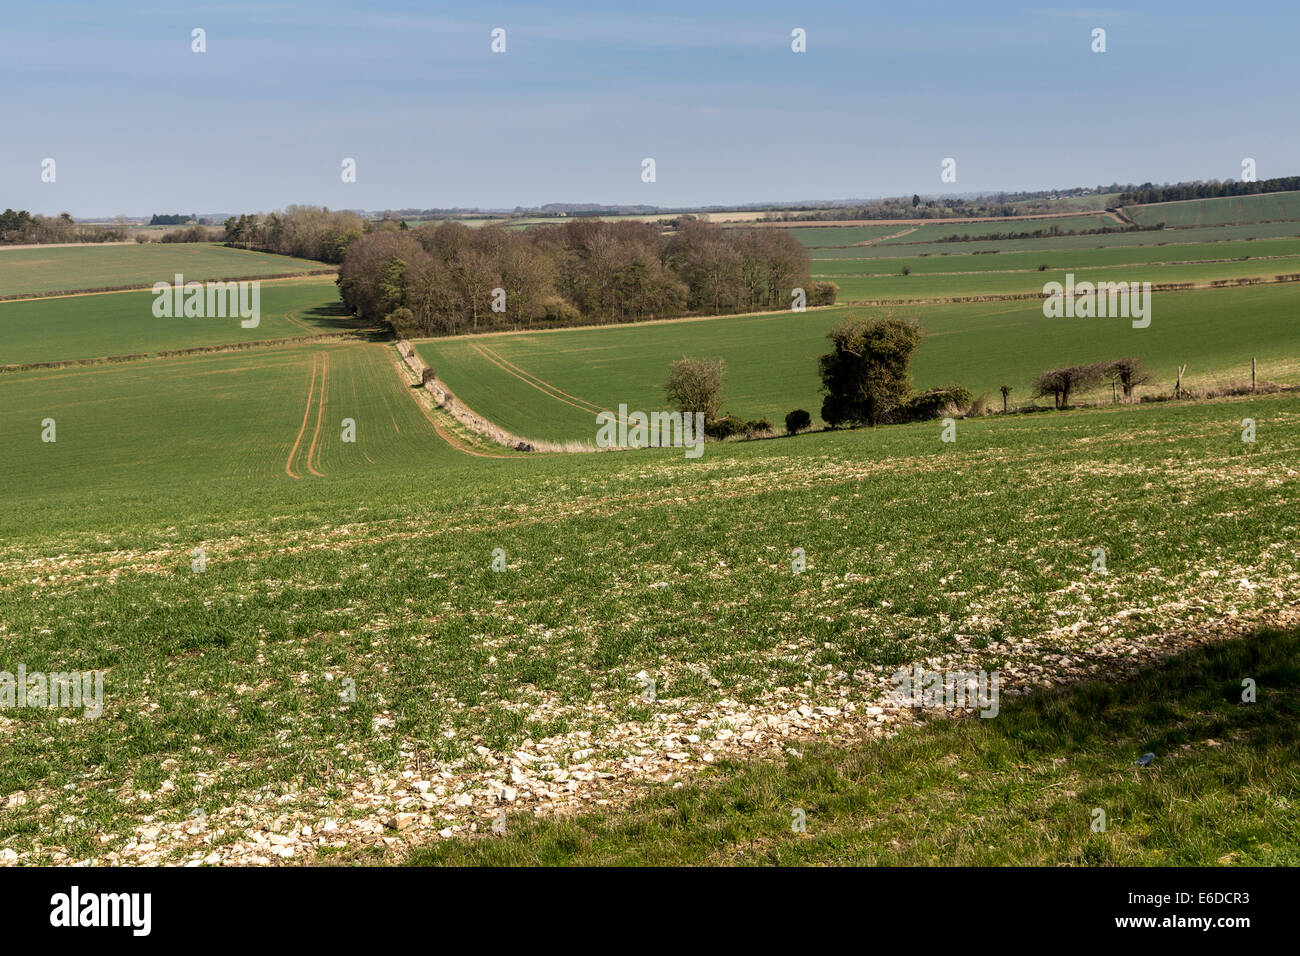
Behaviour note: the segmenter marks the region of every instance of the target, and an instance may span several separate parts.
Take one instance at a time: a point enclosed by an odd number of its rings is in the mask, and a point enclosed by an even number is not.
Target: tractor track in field
[[[861,242],[855,243],[848,247],[829,247],[832,248],[847,248],[869,246],[882,243],[908,235],[917,231],[917,227],[913,226],[896,233],[871,239],[865,240]]]
[[[316,391],[316,384],[319,374],[322,379],[322,404],[323,402],[323,374],[320,368],[324,353],[314,352],[312,356],[312,373],[302,421],[298,434],[286,460],[285,469],[287,476],[296,479],[301,479],[301,475],[297,474],[293,469],[293,464],[306,431]],[[318,413],[317,434],[319,431],[319,411]],[[310,468],[310,449],[307,456]],[[315,442],[313,437],[312,447],[314,450]]]
[[[313,456],[316,460],[316,465],[320,464],[319,458],[318,445],[327,393],[328,353],[321,353],[321,383],[317,407],[316,425],[306,459],[307,467],[312,474],[323,477],[324,473],[313,464]]]
[[[493,349],[478,342],[470,342],[471,346],[491,362],[509,374],[556,400],[596,415],[605,412],[617,416],[614,411],[566,392],[525,370],[506,359]],[[617,418],[620,423],[628,424],[623,418]]]

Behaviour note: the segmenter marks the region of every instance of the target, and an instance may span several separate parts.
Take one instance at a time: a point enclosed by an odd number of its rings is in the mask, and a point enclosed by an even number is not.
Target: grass
[[[663,384],[669,363],[684,354],[723,358],[727,363],[723,408],[748,419],[766,417],[779,424],[794,407],[807,409],[817,418],[822,396],[815,358],[827,349],[826,331],[847,314],[872,314],[872,310],[835,308],[801,313],[771,313],[697,321],[434,340],[418,343],[419,352],[464,403],[516,434],[535,439],[595,441],[595,417],[586,402],[612,409],[625,402],[631,410],[664,408]],[[995,395],[1000,384],[1013,385],[1013,402],[1029,402],[1031,380],[1039,371],[1060,365],[1138,355],[1168,392],[1179,364],[1188,364],[1188,380],[1199,386],[1249,378],[1250,358],[1258,357],[1263,380],[1300,382],[1300,338],[1295,334],[1293,285],[1156,294],[1150,328],[1134,330],[1126,320],[1046,320],[1039,301],[901,307],[897,314],[917,317],[927,333],[913,363],[913,379],[918,388],[957,384]]]
[[[724,764],[683,785],[659,784],[627,810],[589,813],[570,819],[514,814],[502,835],[440,841],[412,852],[408,865],[610,866],[615,865],[1164,866],[1294,866],[1300,863],[1300,829],[1294,809],[1300,797],[1300,631],[1265,629],[1248,637],[1197,649],[1132,674],[1010,700],[994,719],[931,719],[890,739],[869,739],[843,747],[815,741],[786,748],[784,759]],[[1259,689],[1256,703],[1242,702],[1242,679],[1249,675]],[[802,833],[791,826],[796,808],[806,815]],[[1156,753],[1149,767],[1134,766],[1137,755]]]
[[[1233,224],[1248,224],[1283,220],[1300,221],[1300,192],[1276,192],[1242,196],[1178,201],[1125,207],[1123,212],[1136,222],[1146,225],[1153,225],[1163,222],[1170,228],[1181,228]]]
[[[150,287],[158,281],[172,282],[176,273],[182,273],[188,281],[293,274],[331,268],[323,263],[284,256],[233,249],[208,243],[186,244],[93,245],[89,246],[12,249],[0,248],[0,296],[109,288]]]
[[[906,661],[938,657],[1015,670],[1095,647],[1099,628],[1141,643],[1188,623],[1265,615],[1295,589],[1300,400],[1287,394],[1237,402],[1133,408],[962,423],[957,445],[943,444],[932,424],[713,447],[696,463],[668,451],[479,461],[437,444],[413,406],[385,441],[322,453],[323,476],[296,481],[277,470],[303,415],[307,363],[267,349],[257,360],[282,364],[246,373],[224,364],[250,355],[177,360],[175,378],[114,387],[112,377],[137,374],[137,365],[71,372],[103,376],[78,395],[64,379],[58,447],[40,445],[34,420],[49,393],[34,373],[0,381],[5,408],[5,487],[23,489],[0,512],[0,668],[106,670],[106,711],[97,721],[35,711],[0,713],[0,793],[24,793],[27,803],[0,810],[0,843],[41,860],[96,858],[125,847],[147,826],[182,827],[198,807],[227,841],[269,828],[367,819],[401,805],[402,772],[436,764],[448,791],[477,794],[460,822],[483,818],[482,788],[505,772],[494,761],[527,747],[563,771],[587,758],[611,767],[661,740],[679,715],[709,741],[723,728],[806,703],[865,706],[882,676]],[[332,434],[354,391],[368,397],[377,385],[331,371],[327,426]],[[659,679],[661,708],[644,707],[636,674],[646,668]],[[201,835],[167,844],[175,858],[210,852]],[[1110,574],[1090,580],[1091,548],[1110,548]],[[375,407],[357,414],[360,435],[376,435],[382,414]],[[1260,422],[1256,445],[1239,441],[1243,415]],[[352,345],[362,363],[388,360],[382,347]],[[809,571],[790,574],[790,548],[806,548]],[[1178,514],[1156,534],[1141,534],[1153,514]],[[337,700],[342,678],[356,681],[356,704]],[[189,568],[196,545],[209,555],[204,574]],[[493,549],[505,551],[508,573],[490,571]],[[374,456],[398,434],[408,450]]]
[[[299,337],[358,328],[361,324],[344,313],[332,277],[263,281],[260,292],[261,322],[254,328],[242,328],[240,318],[157,318],[153,313],[155,297],[151,292],[123,292],[0,303],[0,364],[16,364],[109,357],[195,347],[241,344],[280,338]]]
[[[1143,247],[1079,248],[1024,252],[1009,252],[992,255],[967,253],[960,243],[945,252],[926,256],[908,256],[900,251],[897,257],[864,260],[814,258],[812,266],[813,275],[837,280],[840,275],[897,276],[905,265],[916,275],[931,273],[973,273],[993,271],[1037,271],[1040,265],[1046,265],[1052,270],[1132,266],[1213,260],[1243,260],[1282,256],[1293,257],[1300,255],[1300,238],[1207,243],[1192,243]]]
[[[959,242],[907,242],[908,235],[889,243],[814,250],[818,259],[865,259],[885,257],[955,254],[1029,252],[1045,252],[1054,250],[1103,249],[1155,246],[1159,247],[1193,243],[1218,243],[1294,237],[1300,235],[1300,223],[1289,221],[1256,224],[1123,232],[1095,235],[1062,235],[1028,239],[1004,240],[974,240]]]
[[[513,836],[431,848],[421,862],[472,862],[513,852],[553,861],[865,862],[1000,861],[1294,863],[1295,635],[1268,633],[1130,680],[1114,666],[1130,650],[1153,654],[1175,636],[1276,623],[1298,588],[1300,394],[962,420],[950,445],[933,423],[709,446],[699,461],[667,449],[593,455],[504,455],[420,402],[391,345],[348,340],[0,374],[0,671],[104,670],[105,713],[98,719],[42,710],[0,710],[0,847],[31,863],[200,860],[215,849],[254,861],[261,840],[337,821],[339,841],[319,848],[346,861],[392,861],[445,826],[482,830],[508,804]],[[559,399],[660,408],[667,363],[685,352],[728,359],[727,409],[751,417],[820,406],[814,358],[843,309],[423,342],[419,351],[475,410],[528,437],[594,438],[593,415]],[[1188,362],[1188,385],[1243,375],[1256,355],[1263,378],[1300,382],[1292,287],[1259,287],[1158,296],[1151,327],[1045,320],[1036,301],[913,309],[929,333],[915,361],[917,385],[1016,386],[1049,365],[1140,354],[1169,386],[1173,365]],[[0,362],[93,358],[349,328],[328,278],[264,285],[262,327],[153,319],[148,292],[0,304]],[[800,743],[779,762],[747,762],[743,734],[803,736],[826,724],[799,716],[801,706],[864,715],[895,668],[914,661],[1002,670],[1010,686],[1060,671],[1064,659],[1096,661],[1109,683],[1010,704],[996,721],[936,721],[884,744]],[[685,753],[669,772],[705,771],[675,792],[628,783],[632,811],[533,827],[521,813],[601,796],[594,774],[643,779],[671,747]],[[1245,667],[1261,682],[1257,711],[1228,706],[1226,686]],[[431,817],[396,836],[379,822],[410,808]],[[1098,840],[1079,813],[1106,806],[1113,826]],[[809,811],[808,833],[788,833],[791,800]],[[655,675],[658,701],[642,700],[642,671]],[[1179,232],[1225,238],[1258,226]],[[1093,548],[1108,550],[1107,573],[1092,573]],[[1245,417],[1258,422],[1257,442],[1240,440]],[[1141,772],[1130,761],[1149,749],[1159,760]],[[45,418],[57,421],[57,442],[40,441]],[[805,550],[808,569],[793,573],[794,548]]]
[[[1300,256],[1293,255],[1285,258],[1221,262],[1160,265],[1154,264],[1095,267],[1054,267],[1044,271],[995,272],[983,271],[961,274],[901,275],[901,266],[890,275],[876,275],[868,278],[834,277],[840,288],[837,301],[841,302],[916,299],[937,299],[967,296],[1041,293],[1044,283],[1050,280],[1064,283],[1066,270],[1075,273],[1075,281],[1112,281],[1208,284],[1218,280],[1250,278],[1268,281],[1278,275],[1300,273]]]
[[[1034,218],[976,222],[960,219],[929,221],[920,224],[903,222],[864,226],[791,226],[791,234],[806,246],[815,250],[849,247],[869,239],[878,244],[933,241],[953,235],[994,235],[1057,228],[1063,233],[1122,225],[1113,218],[1105,214]]]
[[[89,499],[116,502],[103,508],[108,519],[135,494],[162,501],[200,483],[214,495],[237,497],[261,481],[294,483],[287,466],[311,483],[320,479],[307,467],[306,454],[316,439],[313,467],[325,474],[375,475],[418,460],[430,465],[456,457],[434,431],[396,377],[387,346],[348,344],[286,347],[72,369],[41,370],[0,377],[0,394],[6,413],[0,423],[0,442],[7,451],[0,461],[0,481],[8,490],[0,527],[66,508],[69,500],[85,499],[87,486],[98,489]],[[41,442],[42,420],[55,419],[56,442]],[[356,442],[342,442],[342,419],[356,422]],[[118,515],[124,528],[132,523]]]

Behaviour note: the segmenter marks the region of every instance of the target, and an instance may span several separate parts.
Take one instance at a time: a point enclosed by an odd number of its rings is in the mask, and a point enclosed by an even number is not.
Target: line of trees
[[[75,222],[69,213],[65,212],[56,217],[33,215],[27,211],[7,208],[0,215],[0,244],[38,244],[124,241],[127,237],[127,227],[123,224],[108,226],[88,225]]]
[[[1250,195],[1275,192],[1300,190],[1300,175],[1247,182],[1237,180],[1181,183],[1174,185],[1156,186],[1146,183],[1134,190],[1122,194],[1116,205],[1128,205],[1210,198]]]
[[[231,246],[281,254],[331,263],[341,262],[349,246],[366,232],[368,224],[360,215],[349,211],[332,211],[325,207],[292,204],[280,212],[274,212],[262,217],[254,213],[225,219],[222,241]]]
[[[1050,238],[1064,236],[1105,235],[1103,234],[1162,230],[1166,227],[1163,222],[1156,225],[1133,224],[1098,227],[1076,230],[1064,230],[1058,225],[1017,232],[991,232],[977,235],[954,234],[929,241],[948,243],[970,242],[992,240],[1004,240]]]
[[[804,289],[807,305],[830,304],[837,289],[832,283],[812,283],[808,251],[785,230],[727,229],[701,221],[687,221],[671,236],[646,223],[583,218],[524,231],[492,227],[473,229],[457,223],[428,224],[409,230],[386,222],[352,243],[343,259],[338,282],[346,307],[365,319],[387,321],[404,334],[450,334],[465,331],[642,319],[792,307],[794,289]]]

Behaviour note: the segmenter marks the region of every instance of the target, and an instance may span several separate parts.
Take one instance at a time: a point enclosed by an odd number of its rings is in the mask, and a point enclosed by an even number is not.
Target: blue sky
[[[1153,2],[1097,9],[994,2],[791,3],[627,2],[439,3],[395,2],[47,2],[0,1],[0,205],[81,216],[274,209],[295,202],[354,208],[534,205],[549,202],[645,203],[663,206],[823,199],[1234,177],[1244,156],[1257,159],[1259,178],[1300,173],[1300,124],[1296,120],[1300,4]],[[938,165],[945,156],[957,159],[957,183],[941,184]],[[357,183],[339,181],[342,158],[357,159]],[[1107,53],[1090,52],[1092,28],[1107,29]],[[490,53],[492,28],[506,29],[507,53]],[[207,30],[207,53],[190,52],[193,27]],[[641,182],[641,158],[656,158],[657,182]],[[790,31],[807,30],[807,53],[791,53]],[[40,162],[55,157],[57,182],[41,183]]]

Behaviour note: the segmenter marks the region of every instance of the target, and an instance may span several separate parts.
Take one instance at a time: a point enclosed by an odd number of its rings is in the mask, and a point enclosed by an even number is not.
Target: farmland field
[[[1103,663],[1106,645],[1154,651],[1169,627],[1259,620],[1300,581],[1294,549],[1300,404],[1294,396],[966,422],[957,446],[941,444],[931,424],[714,447],[697,463],[670,452],[477,460],[443,445],[396,379],[381,375],[391,350],[376,344],[180,359],[152,365],[15,375],[1,380],[7,488],[0,555],[0,620],[31,670],[91,666],[107,671],[104,717],[57,726],[48,711],[0,717],[8,758],[0,767],[0,790],[26,798],[0,812],[4,843],[31,862],[223,859],[233,863],[345,853],[376,860],[441,828],[484,829],[503,799],[519,811],[598,799],[595,774],[635,764],[676,774],[863,716],[893,667],[918,658],[1001,668],[1009,687],[1064,655]],[[311,355],[329,356],[328,423],[316,476],[283,471],[310,392]],[[427,814],[393,846],[371,839],[396,810]],[[359,408],[356,449],[337,445],[337,418]],[[1110,575],[1087,584],[1091,547],[1110,548]],[[1156,536],[1130,534],[1151,512],[1179,515]],[[41,444],[37,420],[48,413],[60,420],[57,446]],[[1244,415],[1261,422],[1261,442],[1243,447],[1237,425]],[[647,707],[639,696],[641,670],[658,679],[659,705]],[[413,788],[433,764],[442,769],[437,791]],[[790,548],[807,550],[808,573],[790,574]],[[494,575],[489,561],[499,547],[509,567]],[[320,843],[303,830],[335,823]],[[200,574],[191,567],[198,546],[208,562]]]
[[[370,480],[414,460],[431,465],[457,457],[408,395],[394,372],[390,348],[378,344],[326,343],[68,369],[38,370],[0,377],[0,394],[7,412],[0,427],[0,441],[9,452],[0,463],[0,479],[8,490],[1,525],[7,534],[62,514],[84,493],[88,479],[103,491],[77,507],[88,527],[99,527],[131,502],[187,501],[195,484],[203,485],[215,509],[219,500],[235,511],[247,496],[284,482],[318,482],[326,477],[365,476]],[[48,417],[56,421],[56,442],[39,441],[40,423]],[[340,421],[347,416],[356,422],[356,442],[341,442]]]
[[[1262,239],[1273,239],[1300,236],[1300,222],[1289,221],[1242,225],[1235,225],[1167,230],[1158,229],[1119,232],[1096,235],[1058,235],[1028,239],[909,243],[905,235],[892,241],[861,246],[823,247],[812,250],[815,260],[956,254],[1026,252],[1049,250],[1067,250],[1123,248],[1144,246],[1163,247],[1193,243],[1211,244]]]
[[[0,296],[109,288],[149,287],[160,281],[171,283],[176,273],[182,273],[187,281],[297,274],[331,269],[319,262],[229,248],[214,244],[151,243],[142,245],[93,245],[74,247],[5,249],[0,245]]]
[[[786,312],[618,327],[427,340],[417,348],[465,404],[517,434],[541,440],[594,440],[594,408],[658,409],[664,407],[663,385],[669,363],[685,353],[727,361],[724,409],[747,419],[765,417],[778,424],[792,408],[808,409],[816,420],[821,398],[815,358],[827,350],[826,331],[854,309],[837,307],[798,314]],[[1248,378],[1251,356],[1260,358],[1260,376],[1280,382],[1300,383],[1300,327],[1296,323],[1297,285],[1283,285],[1155,295],[1151,327],[1136,330],[1124,319],[1086,320],[1046,319],[1039,300],[896,307],[896,314],[916,317],[927,332],[914,362],[913,377],[919,389],[961,383],[976,392],[995,392],[1001,384],[1013,385],[1017,403],[1029,400],[1030,379],[1041,370],[1070,361],[1092,361],[1135,355],[1143,359],[1165,387],[1181,362],[1200,385]]]
[[[812,249],[848,247],[870,239],[875,244],[890,244],[931,242],[954,235],[968,236],[991,235],[1058,229],[1062,234],[1100,228],[1121,228],[1123,224],[1107,214],[1100,213],[1093,215],[1080,215],[1038,218],[1023,217],[992,221],[949,219],[919,223],[901,222],[896,224],[841,226],[790,226],[791,232],[801,243]]]
[[[489,828],[498,815],[604,810],[645,798],[647,780],[691,780],[690,800],[711,801],[712,780],[757,803],[793,743],[827,760],[817,779],[856,771],[812,739],[900,730],[899,761],[914,747],[980,752],[995,767],[1005,744],[977,726],[951,737],[880,701],[891,672],[912,661],[1000,670],[1008,690],[1106,674],[1120,661],[1156,659],[1183,633],[1249,637],[1258,626],[1294,623],[1300,400],[1296,392],[960,420],[955,443],[942,442],[938,422],[709,445],[699,461],[672,450],[523,455],[486,442],[432,403],[391,342],[352,338],[0,374],[0,665],[105,671],[104,716],[80,721],[33,709],[0,713],[0,844],[19,862],[398,862],[413,849]],[[667,363],[686,354],[726,359],[723,409],[750,419],[821,407],[816,360],[835,321],[871,311],[843,305],[815,310],[416,341],[416,349],[463,405],[527,439],[592,442],[596,408],[662,409]],[[1046,320],[1038,300],[909,306],[926,333],[911,369],[917,387],[960,384],[1029,405],[1032,376],[1058,364],[1138,355],[1157,378],[1147,392],[1167,392],[1181,363],[1193,388],[1247,378],[1253,356],[1264,380],[1300,385],[1295,284],[1156,294],[1150,328],[1135,330],[1124,320]],[[956,256],[915,256],[935,244],[893,246],[893,259],[814,259],[811,268],[848,288],[1033,289],[1064,272],[1152,279],[1290,272],[1295,239],[1220,242],[1240,227],[1186,231],[1205,241],[1165,246],[1122,243],[1137,233],[1087,237],[1075,246],[974,256],[966,243],[936,244]],[[243,331],[236,320],[154,319],[147,291],[0,303],[0,359],[8,365],[225,345],[357,328],[329,277],[264,282],[260,328]],[[946,853],[939,829],[884,852],[876,823],[848,817],[830,842],[778,849],[782,860],[935,863]],[[1286,756],[1231,740],[1221,755],[1251,793],[1248,821],[1275,820],[1273,797],[1292,799]],[[1018,837],[1036,862],[1161,861],[1118,831],[1091,843]],[[1218,830],[1211,839],[1168,838],[1177,859],[1204,864],[1232,851],[1261,863],[1292,859],[1294,838],[1264,848]],[[669,840],[618,860],[713,859],[694,843]],[[1093,739],[1086,755],[1098,780],[1129,742]],[[1075,814],[1092,796],[1061,779],[1055,813]],[[767,817],[737,810],[749,845],[769,845]],[[986,808],[1033,805],[1040,790],[988,794]],[[1013,723],[1042,738],[1041,715],[1013,708]],[[504,839],[495,853],[541,852],[554,838],[537,833],[531,850]],[[946,802],[949,790],[869,798]],[[853,277],[909,262],[915,276]],[[1143,791],[1153,813],[1181,796]],[[1205,801],[1229,800],[1201,770]],[[1095,547],[1108,550],[1107,574],[1092,574]],[[1241,441],[1242,419],[1258,422],[1258,441]],[[807,570],[792,573],[794,548],[807,555]],[[1148,534],[1152,514],[1172,517]]]
[[[840,289],[837,301],[849,304],[858,301],[909,299],[933,299],[964,296],[1040,293],[1046,280],[1064,281],[1066,271],[1074,273],[1076,281],[1134,281],[1159,283],[1191,283],[1202,285],[1241,278],[1271,281],[1277,276],[1300,274],[1300,255],[1239,261],[1092,267],[1080,266],[1051,267],[1047,270],[1002,271],[984,270],[958,271],[959,264],[951,259],[946,261],[951,271],[902,275],[902,267],[911,268],[911,262],[890,261],[899,267],[889,273],[867,277],[835,276],[834,280]]]
[[[1046,249],[1034,252],[998,252],[994,254],[967,254],[961,244],[952,244],[950,249],[940,253],[925,255],[910,254],[906,249],[897,249],[894,256],[869,259],[814,258],[813,276],[833,278],[840,275],[897,275],[904,265],[915,274],[943,272],[954,273],[989,271],[1035,270],[1044,263],[1051,269],[1158,264],[1183,262],[1242,260],[1300,256],[1300,238],[1228,242],[1167,244],[1156,246]]]
[[[154,295],[149,292],[124,292],[0,302],[0,365],[98,358],[194,347],[246,343],[269,339],[303,336],[358,328],[361,324],[343,313],[332,277],[312,277],[299,279],[263,281],[260,292],[261,317],[257,327],[242,328],[239,317],[212,318],[156,317],[153,313]]]
[[[1288,220],[1293,221],[1300,220],[1300,192],[1275,192],[1233,197],[1223,197],[1149,204],[1125,207],[1123,211],[1133,220],[1144,225],[1155,225],[1163,221],[1169,229],[1230,224],[1246,224]]]

